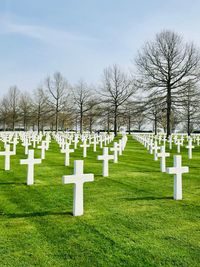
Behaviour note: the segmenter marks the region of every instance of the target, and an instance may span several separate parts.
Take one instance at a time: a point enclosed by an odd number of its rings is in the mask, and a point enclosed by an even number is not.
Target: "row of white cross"
[[[188,149],[188,158],[191,159],[192,159],[192,149],[196,147],[193,146],[193,142],[196,142],[197,146],[199,146],[200,138],[200,136],[196,137],[187,136],[187,138],[184,138],[184,134],[179,137],[175,135],[171,136],[169,136],[168,141],[164,135],[162,138],[161,134],[158,138],[158,136],[147,135],[141,134],[142,139],[141,142],[146,147],[149,149],[151,154],[154,153],[151,151],[153,151],[155,143],[158,143],[160,146],[161,142],[162,142],[165,147],[167,141],[169,144],[169,148],[171,151],[173,142],[177,147],[177,153],[180,153],[181,151],[181,146],[185,145],[184,144],[184,140],[186,139],[188,143],[189,144],[185,147]]]
[[[153,142],[153,139],[150,139],[149,147],[146,143],[146,138],[145,140],[143,134],[133,134],[133,137],[149,149],[151,154],[153,154],[153,149],[154,151],[154,160],[156,160],[160,157],[161,158],[160,163],[161,172],[166,172],[170,174],[174,174],[174,199],[177,200],[182,200],[182,175],[183,173],[187,173],[189,172],[189,168],[184,166],[182,166],[182,159],[181,155],[175,155],[174,158],[173,167],[166,168],[166,157],[170,157],[170,153],[166,153],[165,149],[165,145],[164,145],[160,147],[157,145],[157,140]],[[191,145],[191,139],[188,139]],[[158,150],[160,150],[160,153],[158,153]]]
[[[74,174],[72,175],[63,176],[62,180],[64,184],[74,183],[74,195],[73,216],[79,216],[83,214],[83,183],[95,180],[94,179],[94,174],[83,174],[83,166],[84,162],[81,160],[75,160],[74,163]],[[40,137],[41,145],[36,147],[41,148],[41,159],[34,158],[34,151],[33,149],[25,151],[28,155],[28,158],[20,160],[20,164],[25,164],[28,166],[27,177],[27,185],[31,185],[34,184],[34,164],[40,164],[45,157],[45,150],[48,150],[49,144],[51,138],[48,134],[48,141],[42,141],[42,134]],[[122,155],[122,152],[125,148],[127,140],[127,136],[125,134],[122,139],[119,140],[120,143],[114,142],[114,146],[110,148],[110,151],[113,151],[113,155],[109,155],[109,147],[103,147],[103,155],[100,155],[96,158],[103,161],[103,176],[107,177],[109,174],[109,166],[108,164],[109,160],[113,160],[114,164],[118,162],[118,155]],[[80,137],[76,138],[77,136],[76,134],[74,140],[69,134],[66,138],[66,135],[52,134],[52,135],[57,141],[61,148],[61,153],[65,153],[65,166],[69,166],[70,162],[70,153],[74,152],[74,149],[70,149],[70,145],[75,139],[76,147],[77,147],[78,140]],[[108,136],[104,135],[104,138],[96,136],[92,141],[91,135],[89,143],[94,145],[94,149],[96,152],[96,145],[100,139],[100,147],[103,141],[105,145],[110,142],[114,139],[114,135]],[[10,170],[10,156],[15,155],[14,151],[10,151],[10,145],[6,145],[5,151],[1,152],[0,151],[0,155],[5,156],[5,170]],[[87,149],[90,145],[86,143],[88,139],[86,136],[82,138],[83,143],[79,146],[83,148],[83,157],[86,157],[87,153]],[[31,145],[31,136],[30,140],[23,138],[23,144],[26,148]],[[66,142],[71,141],[68,143]]]

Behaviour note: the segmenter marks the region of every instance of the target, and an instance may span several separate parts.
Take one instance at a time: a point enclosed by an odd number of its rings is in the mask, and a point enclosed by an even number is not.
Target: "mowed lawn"
[[[153,157],[141,144],[130,137],[123,155],[119,157],[119,164],[109,163],[110,175],[106,178],[102,177],[102,161],[97,161],[97,155],[103,154],[99,147],[96,153],[89,149],[88,156],[84,161],[84,173],[95,173],[95,181],[84,184],[84,215],[80,217],[72,217],[73,195],[73,185],[62,185],[62,175],[73,173],[73,160],[82,159],[82,149],[78,148],[75,153],[71,154],[71,162],[70,167],[64,167],[64,155],[60,153],[58,145],[53,141],[50,145],[50,149],[46,153],[46,158],[41,165],[35,165],[35,184],[31,186],[26,186],[26,178],[27,166],[19,164],[19,160],[25,158],[24,149],[20,144],[17,149],[17,156],[13,156],[11,160],[11,171],[3,171],[4,158],[0,156],[0,266],[24,267],[37,266],[68,266],[72,267],[93,266],[172,266],[191,267],[200,266],[200,147],[194,149],[192,161],[187,159],[187,150],[182,148],[183,164],[190,167],[190,173],[183,175],[183,201],[173,201],[173,175],[160,173],[160,161],[154,162]],[[167,166],[172,166],[173,158],[172,156],[167,161]],[[40,151],[35,149],[35,157],[40,157]],[[174,147],[172,155],[176,152]]]

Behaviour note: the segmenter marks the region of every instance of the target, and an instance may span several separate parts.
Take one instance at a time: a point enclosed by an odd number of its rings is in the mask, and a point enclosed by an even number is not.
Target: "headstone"
[[[192,144],[192,139],[189,139],[188,142],[188,146],[185,147],[188,148],[188,158],[191,159],[192,159],[192,150],[194,147]]]
[[[160,148],[157,144],[157,142],[156,140],[153,147],[154,151],[154,160],[157,161],[158,159],[158,155],[157,157],[158,151]]]
[[[177,139],[176,143],[177,145],[177,153],[180,153],[180,147],[182,144],[182,140],[181,139]]]
[[[174,167],[167,168],[167,173],[172,174],[174,174],[174,199],[177,200],[182,200],[182,175],[183,173],[187,173],[189,172],[189,168],[187,167],[183,167],[182,164],[182,159],[181,155],[175,155],[174,158]]]
[[[120,151],[119,144],[116,142],[114,142],[114,147],[109,149],[111,150],[109,151],[113,151],[114,153],[114,163],[118,163],[118,155],[119,149]]]
[[[67,175],[62,177],[64,185],[65,184],[75,183],[74,184],[74,192],[73,211],[73,215],[75,216],[79,216],[83,215],[83,186],[84,182],[90,182],[94,181],[94,174],[84,174],[83,171],[83,161],[81,160],[78,160],[74,161],[74,175]]]
[[[4,169],[6,170],[10,170],[10,157],[11,155],[15,155],[14,151],[10,151],[10,145],[7,144],[5,148],[5,151],[1,151],[0,154],[0,156],[4,156],[5,157],[4,164]]]
[[[32,185],[34,182],[34,166],[35,164],[39,164],[43,161],[40,159],[34,159],[34,150],[29,150],[28,153],[28,157],[29,158],[20,160],[20,164],[26,164],[28,165],[27,180],[27,185]]]
[[[82,147],[83,147],[83,157],[87,157],[87,148],[91,146],[88,144],[87,143],[87,139],[86,139],[82,142],[84,143],[79,146]]]
[[[39,149],[41,149],[41,159],[45,159],[46,143],[46,141],[42,141],[41,146],[38,146]]]
[[[165,146],[161,146],[161,152],[156,155],[159,157],[160,157],[160,164],[161,172],[166,172],[166,157],[169,157],[170,155],[170,154],[165,152]]]
[[[74,149],[70,149],[70,147],[68,143],[66,143],[65,146],[65,148],[61,150],[61,153],[65,153],[65,166],[69,166],[70,164],[70,153],[74,152]]]
[[[98,156],[97,159],[99,160],[103,160],[103,176],[106,177],[109,175],[109,171],[108,164],[109,160],[113,159],[114,161],[114,155],[109,155],[108,152],[108,147],[104,147],[103,150],[103,155]]]

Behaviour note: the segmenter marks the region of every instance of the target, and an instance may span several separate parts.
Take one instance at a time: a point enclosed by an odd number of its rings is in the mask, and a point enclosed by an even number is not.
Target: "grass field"
[[[27,167],[19,164],[19,160],[25,158],[24,148],[18,146],[17,155],[11,158],[11,171],[3,171],[3,157],[0,157],[0,266],[12,267],[49,266],[68,266],[72,267],[93,266],[168,266],[195,267],[200,266],[200,147],[194,149],[192,161],[187,159],[187,150],[182,148],[183,164],[190,167],[190,173],[183,175],[183,201],[173,201],[173,176],[161,173],[159,161],[155,162],[152,157],[141,144],[130,137],[123,155],[119,157],[119,164],[110,163],[110,175],[106,178],[102,177],[102,161],[96,161],[97,155],[102,154],[99,148],[95,154],[90,147],[88,151],[88,156],[85,160],[84,173],[95,173],[95,181],[84,185],[84,216],[78,217],[72,217],[73,193],[73,185],[62,185],[62,175],[73,173],[73,160],[82,158],[82,149],[77,149],[75,153],[71,154],[71,162],[70,167],[64,167],[64,155],[59,152],[58,145],[54,142],[50,143],[50,148],[43,163],[35,167],[35,184],[31,186],[26,186],[26,173]],[[167,166],[172,166],[173,158],[167,159]],[[41,153],[37,149],[34,156],[39,157]]]

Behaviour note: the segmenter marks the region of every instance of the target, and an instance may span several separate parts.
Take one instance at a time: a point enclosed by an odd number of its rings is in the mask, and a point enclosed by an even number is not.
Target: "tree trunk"
[[[128,122],[128,131],[130,135],[131,133],[131,117],[129,113]]]
[[[13,116],[12,123],[12,129],[14,132],[15,128],[15,116]]]
[[[187,132],[190,137],[190,115],[188,110],[187,126]]]
[[[80,118],[80,132],[82,135],[83,127],[83,114],[82,109],[81,107]]]
[[[171,132],[171,87],[169,82],[168,81],[167,88],[167,139],[170,136]]]
[[[155,134],[156,136],[157,134],[157,115],[155,114],[154,124],[155,130],[154,128]]]
[[[114,135],[117,136],[117,107],[115,107],[114,114]]]
[[[109,134],[110,130],[110,114],[108,110],[107,119],[107,131]]]
[[[40,116],[38,115],[37,122],[38,134],[40,131]]]
[[[55,129],[57,133],[58,129],[58,112],[56,110],[56,116],[55,120],[56,118],[55,122],[55,126],[56,128]]]
[[[92,117],[90,115],[89,122],[89,130],[91,134],[92,132]]]

